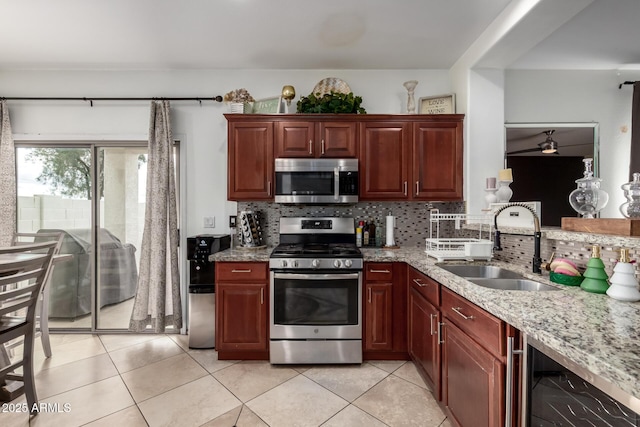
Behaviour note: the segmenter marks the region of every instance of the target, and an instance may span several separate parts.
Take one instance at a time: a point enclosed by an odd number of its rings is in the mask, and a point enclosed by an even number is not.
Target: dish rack
[[[493,215],[446,214],[440,214],[437,209],[432,209],[430,216],[430,227],[429,238],[426,238],[426,247],[425,252],[439,262],[446,260],[457,259],[470,260],[489,260],[492,258],[493,242],[491,239],[493,228]],[[472,222],[479,225],[478,238],[440,238],[440,223],[443,221],[454,221],[454,229],[461,229],[462,223]],[[482,239],[483,232],[489,233],[490,239]]]

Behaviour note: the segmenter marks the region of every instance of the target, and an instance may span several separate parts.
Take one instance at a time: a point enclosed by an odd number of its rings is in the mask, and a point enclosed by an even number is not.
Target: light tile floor
[[[272,366],[267,362],[245,361],[218,361],[216,350],[189,350],[186,335],[56,335],[52,337],[53,356],[49,359],[44,358],[40,345],[36,344],[36,382],[41,405],[47,405],[41,413],[29,421],[29,415],[15,411],[24,401],[24,396],[2,407],[0,414],[0,426],[106,426],[110,427],[165,426],[250,427],[273,426],[375,427],[382,426],[451,426],[410,361],[372,361],[358,365],[297,365]]]

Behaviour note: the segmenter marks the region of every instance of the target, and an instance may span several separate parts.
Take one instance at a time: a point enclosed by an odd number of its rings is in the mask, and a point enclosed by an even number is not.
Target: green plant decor
[[[349,113],[366,114],[366,110],[360,106],[362,102],[361,96],[354,96],[353,92],[347,93],[343,93],[331,92],[318,97],[313,93],[306,97],[302,96],[297,103],[297,113]]]

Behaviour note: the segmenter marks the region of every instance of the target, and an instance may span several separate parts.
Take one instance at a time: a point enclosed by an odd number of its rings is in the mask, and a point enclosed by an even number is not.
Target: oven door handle
[[[360,277],[360,273],[348,273],[326,274],[307,274],[285,273],[274,273],[274,279],[284,279],[307,280],[320,280],[343,279],[357,279]]]

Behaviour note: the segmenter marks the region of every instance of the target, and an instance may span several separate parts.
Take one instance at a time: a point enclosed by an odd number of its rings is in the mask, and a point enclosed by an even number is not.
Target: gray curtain
[[[13,235],[16,229],[16,174],[15,151],[10,122],[9,113],[6,100],[0,100],[0,247],[12,245]]]
[[[147,177],[145,221],[141,249],[140,269],[135,300],[129,330],[143,332],[150,325],[155,333],[164,333],[166,327],[173,326],[175,333],[182,327],[182,320],[178,258],[178,237],[175,174],[173,155],[173,142],[170,121],[169,101],[152,101],[150,118]]]

